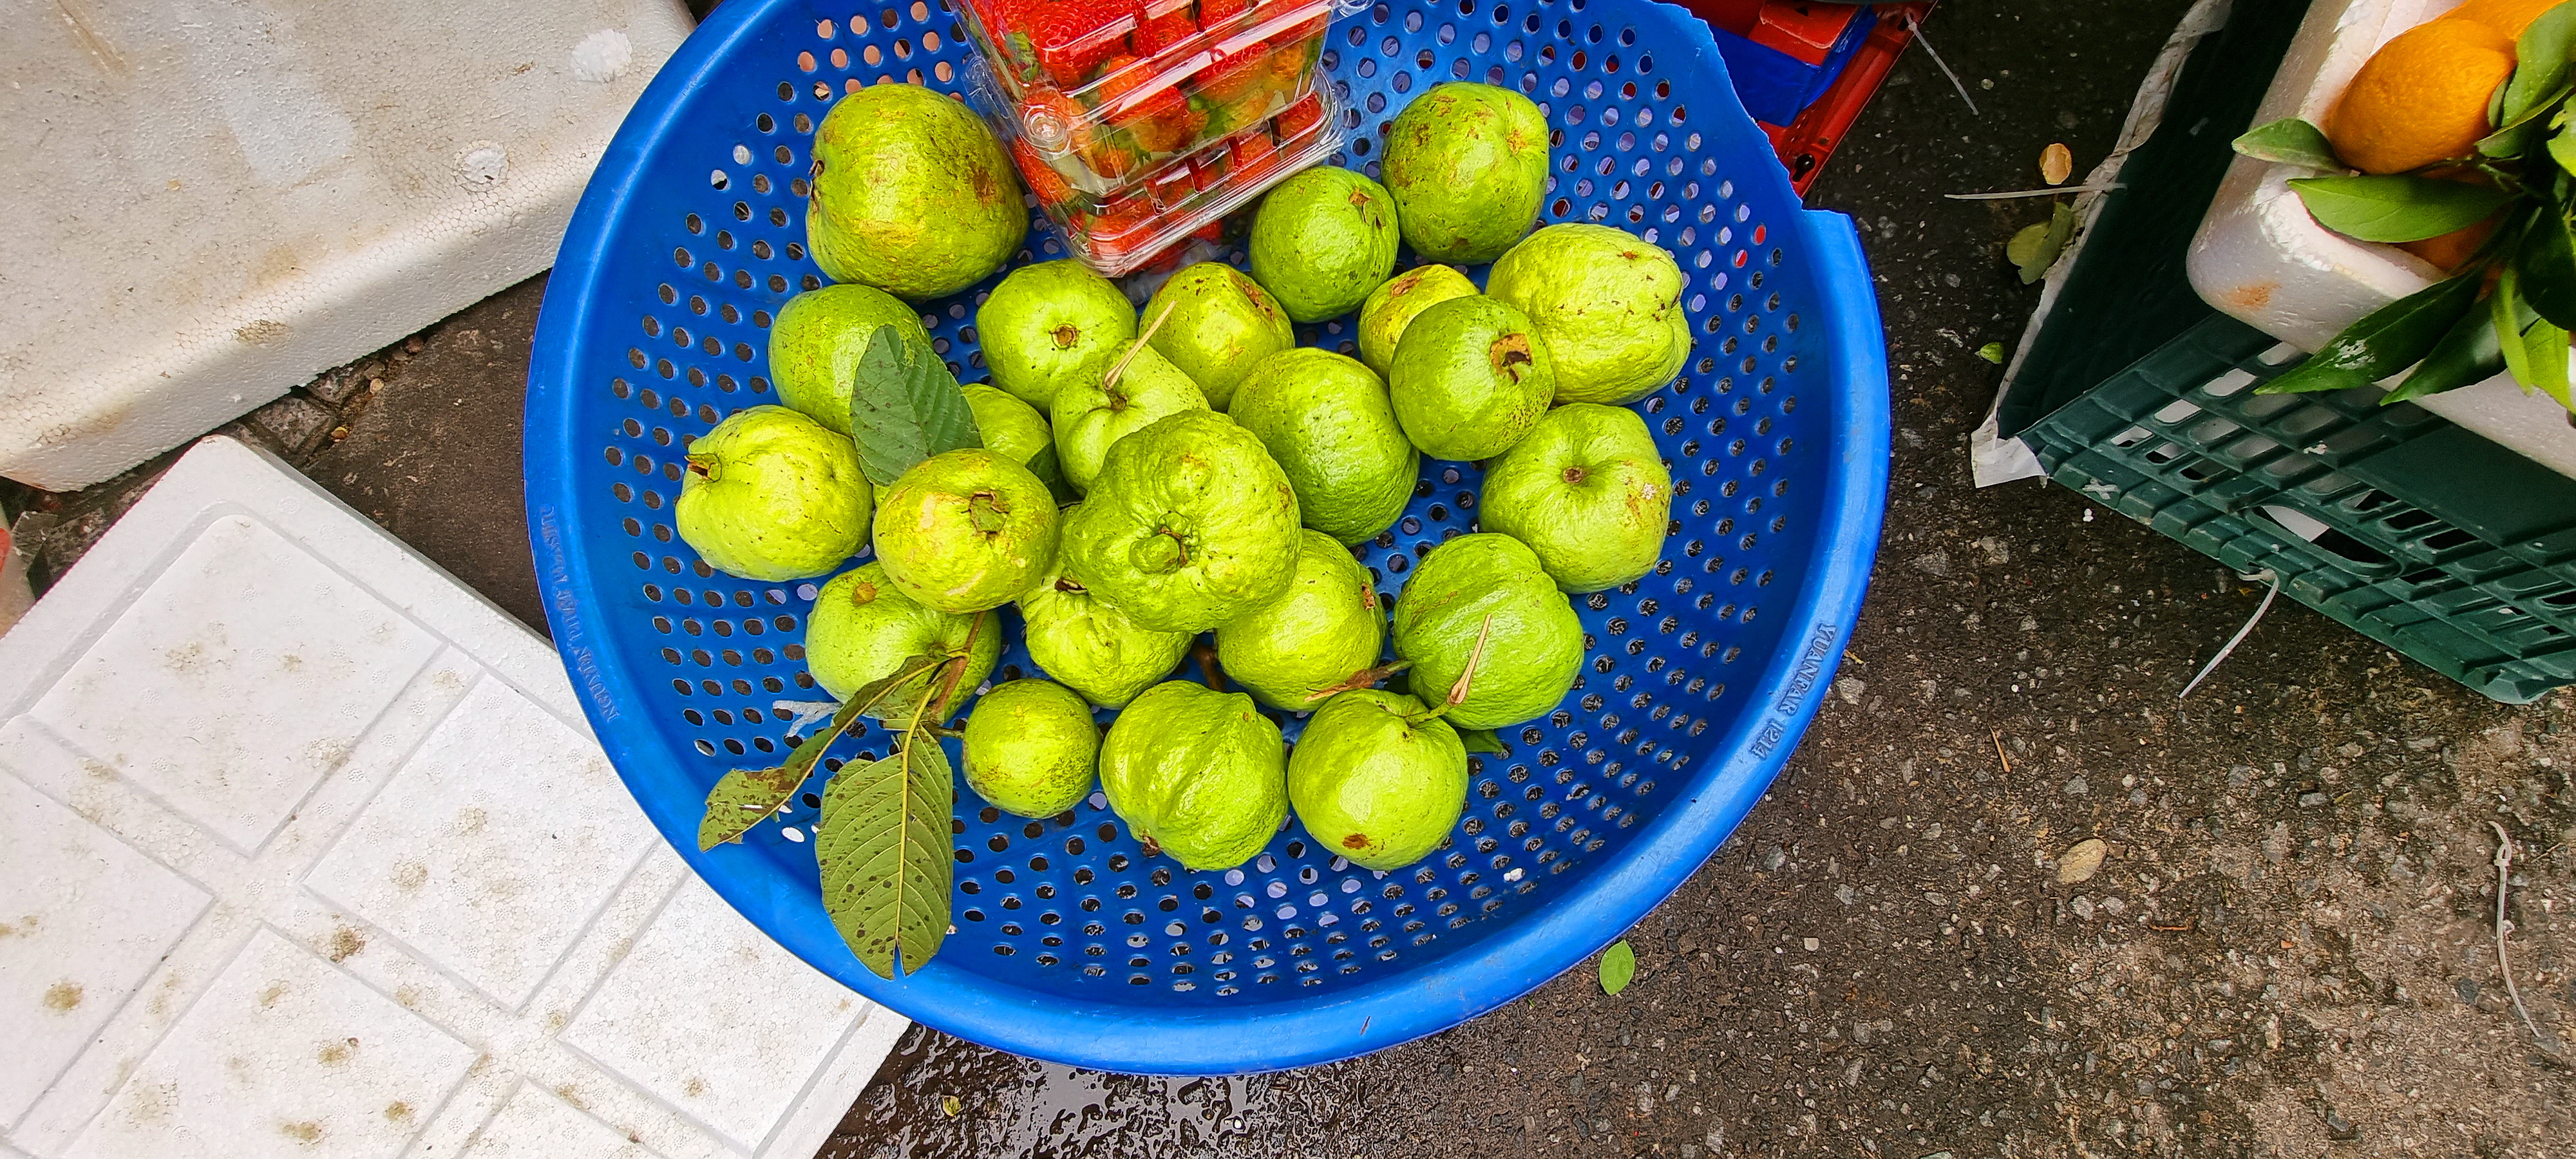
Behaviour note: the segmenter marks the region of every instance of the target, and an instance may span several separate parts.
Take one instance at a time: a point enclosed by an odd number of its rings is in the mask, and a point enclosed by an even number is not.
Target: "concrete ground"
[[[1809,199],[1865,222],[1895,367],[1896,483],[1875,586],[1834,695],[1769,799],[1700,874],[1633,931],[1638,981],[1608,998],[1585,967],[1476,1022],[1366,1059],[1253,1079],[1169,1080],[1100,1075],[1010,1058],[917,1027],[846,1120],[825,1156],[1624,1156],[2565,1155],[2576,1133],[2576,921],[2576,764],[2576,698],[2513,709],[2486,701],[2286,600],[2192,700],[2174,694],[2253,609],[2260,592],[2180,545],[2039,481],[1971,491],[1962,447],[1999,375],[1974,349],[2016,339],[2033,299],[2000,256],[2008,234],[2045,213],[2032,202],[1954,202],[1940,193],[2026,187],[2048,142],[2072,145],[2080,172],[2101,157],[2183,0],[1957,0],[1929,28],[1985,112],[1973,117],[1927,57],[1910,53]],[[319,481],[540,630],[523,529],[517,461],[520,391],[540,284],[529,282],[305,391],[258,430]],[[41,577],[56,573],[150,471],[129,480],[40,502],[29,527]],[[2496,966],[2496,824],[2520,844],[2509,887],[2513,963],[2546,1047],[2517,1019]],[[2061,883],[2060,855],[2090,837],[2107,843],[2108,857],[2089,879]]]

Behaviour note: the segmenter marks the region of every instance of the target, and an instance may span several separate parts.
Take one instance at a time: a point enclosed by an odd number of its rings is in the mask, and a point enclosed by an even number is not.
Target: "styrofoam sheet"
[[[428,6],[371,0],[27,0],[7,6],[0,58],[8,115],[0,118],[0,250],[12,258],[0,281],[0,475],[56,491],[95,483],[245,413],[323,370],[377,349],[548,266],[583,184],[630,104],[691,26],[680,0],[453,0]]]
[[[788,954],[723,904],[654,833],[597,748],[550,647],[267,454],[212,438],[195,446],[0,642],[0,1032],[0,1155],[83,1156],[808,1156],[823,1142],[906,1025]]]

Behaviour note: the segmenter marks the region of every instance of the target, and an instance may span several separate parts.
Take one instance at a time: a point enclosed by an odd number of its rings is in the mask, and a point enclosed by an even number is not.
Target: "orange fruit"
[[[2509,38],[2517,38],[2531,22],[2557,4],[2561,0],[2468,0],[2441,19],[2468,20],[2482,24]]]
[[[2448,234],[2418,241],[2399,243],[2397,247],[2431,264],[2446,274],[2456,272],[2475,252],[2493,232],[2496,224],[2495,219],[2489,218]]]
[[[2486,113],[2494,89],[2511,75],[2515,62],[2513,42],[2495,29],[2474,20],[2440,19],[2415,27],[2388,41],[2362,66],[2330,114],[2325,130],[2341,159],[2370,174],[2398,173],[2471,153],[2477,141],[2491,130]]]

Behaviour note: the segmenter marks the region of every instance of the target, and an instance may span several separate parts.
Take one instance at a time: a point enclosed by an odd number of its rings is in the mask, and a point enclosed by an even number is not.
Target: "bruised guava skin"
[[[1298,504],[1289,481],[1254,436],[1224,416],[1201,409],[1169,416],[1113,445],[1088,499],[1072,511],[1065,526],[1063,563],[1066,573],[1149,629],[1195,632],[1216,627],[1288,586],[1299,547]]]
[[[1051,432],[1046,418],[1028,404],[1004,391],[986,384],[971,384],[960,388],[966,399],[985,448],[1028,467],[1039,453],[1052,446]]]
[[[977,334],[994,385],[1046,413],[1062,383],[1096,375],[1121,345],[1137,336],[1137,315],[1122,290],[1076,261],[1058,260],[1020,267],[1006,276],[976,311]]]
[[[975,612],[1001,605],[1027,590],[1053,566],[1060,530],[1055,500],[1044,484],[1025,467],[991,450],[968,447],[934,456],[906,471],[881,494],[874,527],[876,552],[892,582],[914,600],[944,612]]]
[[[1266,707],[1301,713],[1315,709],[1321,700],[1313,695],[1341,684],[1377,663],[1384,643],[1385,617],[1367,571],[1339,543],[1318,531],[1303,531],[1293,576],[1286,589],[1216,628],[1213,641],[1224,673]]]
[[[1421,312],[1441,301],[1478,294],[1476,286],[1464,273],[1449,265],[1425,265],[1396,275],[1371,292],[1361,308],[1358,325],[1359,360],[1382,377],[1389,373],[1402,333]]]
[[[1624,405],[1648,395],[1671,380],[1686,362],[1692,343],[1689,321],[1679,299],[1685,279],[1670,252],[1621,230],[1580,223],[1549,225],[1530,235],[1495,262],[1489,272],[1486,293],[1519,309],[1546,341],[1555,363],[1555,401]]]
[[[1371,371],[1346,356],[1316,348],[1299,348],[1272,356],[1253,369],[1237,391],[1230,417],[1260,440],[1294,487],[1304,523],[1342,543],[1355,543],[1378,534],[1402,515],[1417,479],[1419,458],[1396,418],[1384,383]]]
[[[1528,547],[1502,534],[1478,533],[1446,541],[1421,558],[1399,595],[1393,617],[1395,652],[1412,663],[1409,686],[1425,698],[1445,698],[1468,667],[1489,614],[1491,631],[1465,700],[1451,709],[1445,718],[1459,728],[1492,729],[1518,724],[1546,714],[1564,698],[1583,663],[1583,629],[1572,607]]]
[[[1536,219],[1547,188],[1550,133],[1542,111],[1519,92],[1483,84],[1454,82],[1436,85],[1410,102],[1387,131],[1381,174],[1398,207],[1402,236],[1416,253],[1436,261],[1470,265],[1494,261],[1528,231]]]
[[[943,662],[962,655],[967,661],[950,697],[951,712],[991,673],[1000,652],[1001,632],[999,617],[990,612],[970,615],[941,612],[924,606],[905,595],[888,580],[881,564],[872,562],[833,578],[822,587],[809,614],[804,644],[808,669],[816,684],[835,700],[844,700],[864,686],[902,670],[910,659],[927,655]],[[870,714],[890,722],[908,721],[940,670],[935,668],[891,691]]]
[[[681,493],[673,507],[678,536],[718,570],[752,580],[779,581],[827,574],[866,544],[872,495],[850,440],[785,407],[761,405],[738,412],[689,443]]]
[[[1066,480],[1079,492],[1090,489],[1112,445],[1164,417],[1185,411],[1209,409],[1206,397],[1196,382],[1148,345],[1130,341],[1117,347],[1112,357],[1090,373],[1063,383],[1050,410],[1060,467]]]
[[[929,338],[915,311],[901,300],[867,285],[841,284],[799,293],[780,309],[771,325],[768,343],[770,370],[781,403],[846,436],[851,433],[850,416],[855,370],[879,327],[890,327],[923,358],[933,357]]]
[[[1320,165],[1298,173],[1268,192],[1258,211],[1250,235],[1250,267],[1254,278],[1271,292],[1294,322],[1319,322],[1356,309],[1391,273],[1399,239],[1397,205],[1382,185],[1355,171]]]
[[[1242,377],[1265,358],[1296,346],[1291,321],[1269,292],[1253,279],[1223,262],[1202,262],[1175,272],[1148,302],[1141,316],[1148,324],[1162,316],[1148,344],[1201,388],[1211,409],[1226,411]]]
[[[1110,725],[1099,754],[1099,774],[1110,805],[1150,855],[1169,855],[1191,870],[1220,870],[1242,864],[1260,851],[1279,830],[1287,815],[1284,747],[1280,729],[1259,711],[1250,696],[1217,692],[1187,680],[1156,684],[1135,698]]]
[[[1469,771],[1463,743],[1449,723],[1428,716],[1421,702],[1411,696],[1363,688],[1334,695],[1307,723],[1288,759],[1288,795],[1300,822],[1318,843],[1365,869],[1385,871],[1409,865],[1435,850],[1456,825],[1465,805]]]
[[[815,134],[806,227],[808,248],[816,264],[836,282],[863,284],[915,302],[957,293],[992,273],[1019,249],[1029,223],[1019,178],[992,131],[963,102],[917,85],[884,82],[862,88],[836,101]]]
[[[1615,587],[1650,573],[1660,558],[1669,523],[1673,483],[1644,420],[1632,409],[1574,402],[1550,411],[1518,445],[1488,466],[1480,497],[1482,529],[1514,537],[1530,548],[1562,591],[1585,594]]]
[[[1063,686],[1043,680],[1025,679],[1004,683],[979,697],[962,732],[963,775],[969,787],[995,807],[1020,816],[1042,818],[1064,813],[1089,794],[1101,735],[1083,698]]]
[[[1430,306],[1411,320],[1397,349],[1389,377],[1392,407],[1407,437],[1424,453],[1436,459],[1474,461],[1500,454],[1521,440],[1545,412],[1556,387],[1552,351],[1523,313],[1493,298],[1479,295],[1446,300]]]
[[[1023,638],[1035,663],[1048,675],[1102,707],[1120,709],[1144,689],[1170,675],[1188,651],[1193,633],[1147,629],[1058,569],[1016,600],[1024,621]]]

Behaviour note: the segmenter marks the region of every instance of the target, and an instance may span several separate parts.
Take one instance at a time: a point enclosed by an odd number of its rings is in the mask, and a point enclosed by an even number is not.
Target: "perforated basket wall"
[[[1468,811],[1447,847],[1412,870],[1371,874],[1309,846],[1293,824],[1250,866],[1195,874],[1141,854],[1100,798],[1048,822],[997,815],[959,785],[954,936],[920,973],[887,982],[857,965],[820,909],[808,839],[816,797],[738,845],[699,855],[693,841],[705,790],[725,769],[781,759],[785,701],[814,700],[797,647],[813,584],[748,584],[706,569],[672,532],[684,443],[735,409],[769,400],[764,327],[784,300],[819,281],[801,246],[806,145],[829,101],[863,84],[908,79],[955,91],[965,50],[947,11],[731,0],[666,65],[607,154],[577,214],[549,287],[532,364],[526,445],[532,538],[555,638],[607,751],[652,820],[733,905],[798,954],[901,1013],[982,1043],[1081,1065],[1169,1074],[1259,1070],[1342,1058],[1445,1028],[1524,992],[1606,944],[1674,888],[1724,839],[1787,758],[1839,656],[1872,563],[1887,474],[1886,372],[1871,285],[1847,220],[1801,210],[1763,137],[1736,104],[1705,26],[1680,9],[1637,0],[1387,3],[1333,27],[1328,63],[1354,133],[1345,162],[1375,172],[1379,133],[1413,92],[1450,77],[1514,86],[1536,99],[1560,132],[1547,220],[1609,222],[1679,255],[1699,344],[1679,381],[1640,404],[1678,480],[1669,557],[1644,582],[1580,600],[1590,656],[1580,684],[1553,716],[1509,732],[1510,754],[1476,759]],[[1478,469],[1432,462],[1399,526],[1366,547],[1365,560],[1390,600],[1421,553],[1474,526]],[[990,283],[921,309],[937,348],[967,381],[982,377],[972,318]],[[1345,321],[1305,328],[1304,341],[1349,349]],[[1062,256],[1041,219],[1021,261]],[[868,729],[842,745],[841,758],[882,750],[884,734]],[[997,678],[1030,671],[1015,645]]]

